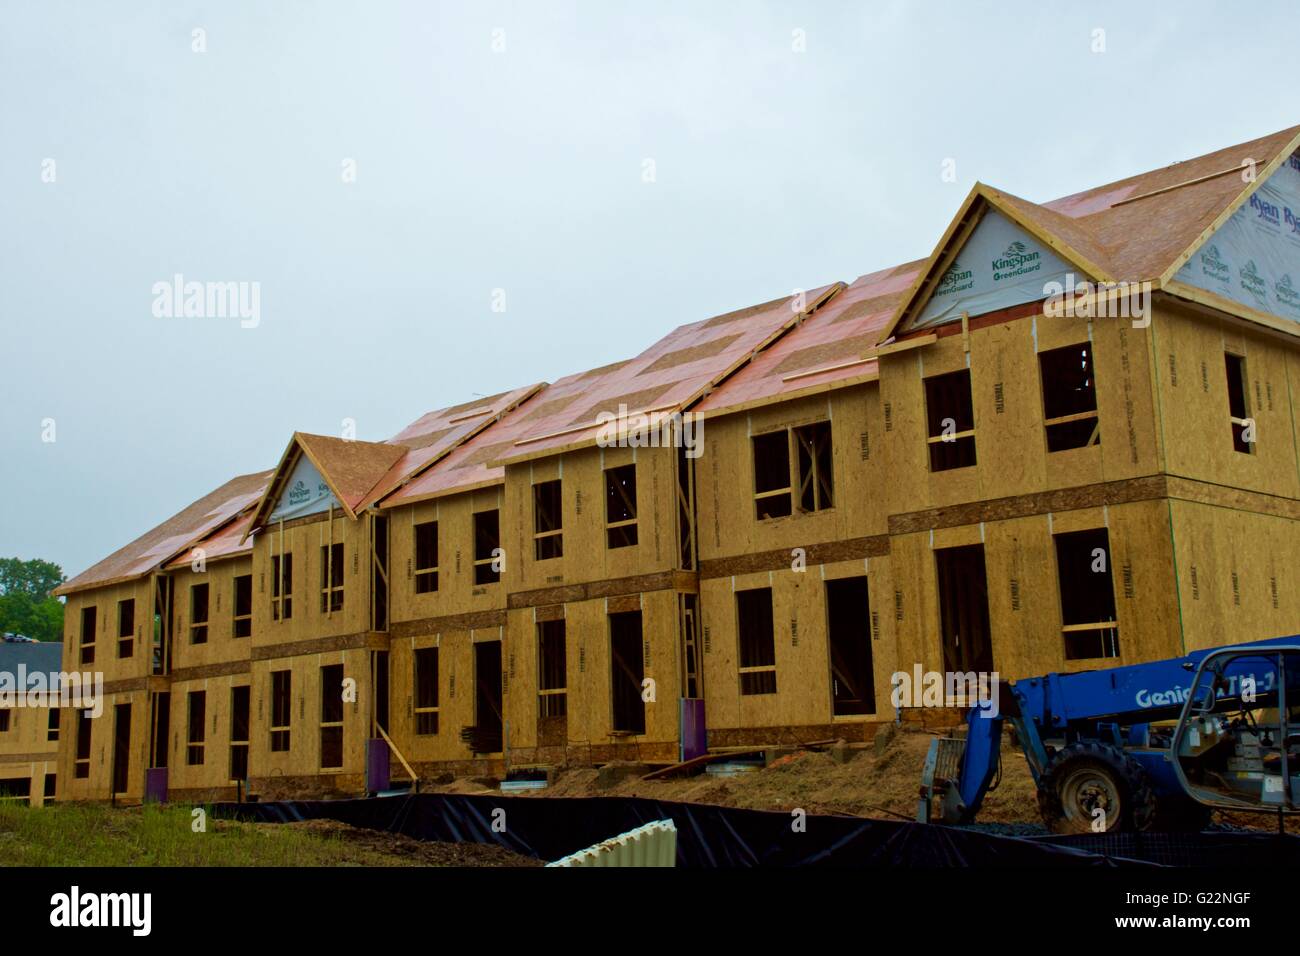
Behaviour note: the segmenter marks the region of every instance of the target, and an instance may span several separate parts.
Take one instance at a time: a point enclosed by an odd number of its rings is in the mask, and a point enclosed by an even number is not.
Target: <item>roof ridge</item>
[[[1084,188],[1038,203],[1045,207],[1063,204],[1080,197],[1118,190],[1125,186],[1193,163],[1208,160],[1221,154],[1229,154],[1247,147],[1263,144],[1268,141],[1280,138],[1284,141],[1300,134],[1300,124],[1236,143],[1174,161],[1163,166],[1155,167],[1111,181]],[[1081,216],[1068,218],[1086,218],[1105,211],[1114,206],[1108,205]]]

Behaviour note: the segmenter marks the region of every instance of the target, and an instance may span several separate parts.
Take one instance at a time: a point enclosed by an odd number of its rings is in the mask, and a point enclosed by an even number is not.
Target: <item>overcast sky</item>
[[[1294,23],[1269,30],[1242,4],[1054,4],[531,2],[509,3],[0,1],[0,556],[45,557],[74,575],[234,475],[273,466],[294,430],[336,435],[350,418],[360,439],[383,440],[428,410],[632,356],[677,325],[927,255],[976,179],[1039,202],[1294,125]],[[258,282],[258,319],[156,317],[155,282]],[[956,183],[940,176],[946,159],[956,161]]]

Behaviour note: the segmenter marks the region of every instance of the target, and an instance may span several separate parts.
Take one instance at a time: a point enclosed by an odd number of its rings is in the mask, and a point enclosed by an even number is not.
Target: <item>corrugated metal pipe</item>
[[[672,819],[652,822],[572,854],[547,865],[553,867],[675,867],[676,853],[676,829]]]

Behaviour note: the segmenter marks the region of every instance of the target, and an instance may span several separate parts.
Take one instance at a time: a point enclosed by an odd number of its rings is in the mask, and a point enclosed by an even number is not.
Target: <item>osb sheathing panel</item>
[[[748,412],[708,419],[704,429],[704,455],[695,462],[700,561],[758,552],[801,547],[887,533],[884,490],[888,482],[882,455],[882,431],[876,386],[865,384],[810,398],[761,407]],[[833,507],[812,514],[796,510],[788,517],[757,520],[754,502],[753,436],[788,427],[829,421],[832,427]],[[797,462],[791,461],[792,480],[797,481]]]
[[[1119,320],[1052,319],[1035,316],[976,330],[970,334],[972,399],[975,406],[977,463],[974,469],[979,498],[992,499],[1126,479],[1156,472],[1157,463],[1148,362],[1144,334]],[[1090,345],[1096,371],[1098,420],[1102,431],[1100,444],[1050,453],[1047,444],[1039,353],[1075,345]],[[927,349],[921,360],[926,375],[936,372]],[[952,336],[946,359],[951,366],[959,337]],[[942,487],[944,473],[932,475],[932,487]]]
[[[562,379],[548,392],[577,387],[583,392],[582,399],[558,412],[530,419],[527,440],[502,458],[517,456],[537,457],[582,443],[589,444],[597,438],[595,423],[603,412],[618,414],[620,404],[626,404],[628,413],[690,404],[749,361],[754,354],[777,339],[803,317],[803,309],[812,309],[840,287],[836,285],[816,288],[797,298],[787,297],[676,328],[637,357],[600,373]],[[700,350],[699,346],[725,338],[725,347]],[[695,359],[681,365],[667,358],[684,354]],[[569,431],[580,424],[593,427]]]
[[[979,481],[981,473],[978,465],[936,473],[929,472],[924,377],[967,368],[967,359],[960,337],[948,337],[927,348],[881,357],[880,395],[886,423],[887,458],[896,479],[889,483],[888,511],[897,513],[973,500],[981,498]],[[972,378],[972,397],[978,463],[980,441],[992,412]]]
[[[1120,663],[1163,659],[1183,653],[1183,649],[1176,594],[1168,508],[1166,501],[1149,501],[1125,504],[1105,509],[1110,545],[1110,561],[1119,627]],[[1059,586],[1052,590],[1058,594],[1057,618],[1059,622]],[[1066,669],[1078,669],[1073,660]],[[1103,660],[1094,666],[1111,666]],[[1056,564],[1054,559],[1050,566],[1055,575]]]
[[[875,714],[849,719],[866,720],[890,716],[890,676],[897,668],[890,611],[892,600],[889,557],[857,561],[811,566],[802,572],[783,570],[701,581],[703,616],[703,654],[707,725],[711,728],[762,727],[774,728],[831,723],[833,718],[826,603],[826,581],[846,577],[867,576],[870,605],[862,624],[870,634],[876,703]],[[772,591],[777,690],[775,694],[745,695],[740,694],[739,643],[735,591],[771,587]]]
[[[503,628],[484,629],[452,629],[433,634],[397,639],[392,642],[389,661],[390,711],[390,727],[386,728],[410,763],[422,763],[468,760],[474,755],[460,739],[461,729],[476,724],[475,705],[475,672],[473,644],[479,641],[502,639]],[[414,713],[414,651],[434,647],[438,648],[438,733],[416,736]],[[394,758],[391,770],[394,779],[401,779],[405,772]]]
[[[252,540],[245,537],[255,515],[251,507],[239,517],[199,540],[164,566],[164,570],[189,568],[195,560],[200,557],[210,561],[235,555],[251,555],[253,544]]]
[[[28,763],[39,757],[55,760],[59,743],[48,739],[49,708],[13,707],[8,709],[10,723],[7,731],[0,735],[0,772],[8,764],[20,757],[25,757]],[[36,793],[40,788],[34,787],[32,793]]]
[[[1300,349],[1288,349],[1286,353],[1286,367],[1288,398],[1291,407],[1292,429],[1292,442],[1297,451],[1297,482],[1300,482]]]
[[[926,670],[942,671],[940,623],[934,548],[984,542],[994,668],[1007,680],[1062,670],[1079,670],[1167,657],[1182,652],[1165,502],[1155,501],[987,523],[961,540],[920,533],[894,537],[891,558],[895,589],[894,616],[898,637],[898,656],[904,671],[919,663]],[[1065,659],[1054,533],[1107,527],[1119,633],[1120,658],[1083,661]]]
[[[1300,128],[1294,127],[1239,145],[1230,147],[1049,203],[1047,208],[1082,219],[1075,220],[1099,242],[1105,245],[1122,279],[1135,280],[1157,277],[1248,188],[1242,177],[1243,163],[1252,162],[1260,166],[1271,160],[1294,139]],[[1124,198],[1136,201],[1117,205]],[[1152,195],[1170,187],[1180,187]]]
[[[47,755],[34,755],[39,759],[25,759],[6,762],[0,762],[0,780],[31,780],[32,784],[30,796],[39,800],[43,792],[44,774],[57,774],[57,753],[52,752]]]
[[[1046,487],[1047,458],[1042,423],[1042,402],[1039,391],[1032,320],[1006,323],[978,330],[971,335],[971,388],[976,417],[976,446],[979,498],[1004,497]],[[958,351],[959,337],[954,336],[944,341],[950,364]],[[932,371],[929,354],[922,356],[926,374]],[[1097,479],[1081,475],[1079,483]],[[966,364],[963,351],[959,366]],[[930,476],[942,482],[942,474]]]
[[[509,588],[512,593],[571,584],[615,579],[677,568],[676,451],[670,448],[590,448],[507,468],[501,531],[507,558]],[[636,464],[638,543],[632,547],[607,548],[604,470],[628,464]],[[562,481],[563,553],[562,557],[536,561],[534,544],[533,485],[558,479]]]
[[[169,722],[170,734],[166,744],[168,756],[168,790],[219,788],[230,786],[231,698],[231,688],[237,686],[251,686],[251,674],[197,680],[173,682],[170,692]],[[204,760],[200,765],[189,765],[187,761],[189,694],[198,691],[205,692]],[[269,737],[249,740],[250,752],[269,750]],[[250,735],[253,731],[251,719],[255,696],[250,689]]]
[[[1294,379],[1300,350],[1275,338],[1244,332],[1237,323],[1221,322],[1166,306],[1157,312],[1153,328],[1159,354],[1160,420],[1170,473],[1248,490],[1293,498],[1300,497],[1300,475],[1298,471]],[[1225,357],[1227,350],[1245,357],[1249,416],[1255,418],[1257,441],[1251,454],[1238,453],[1233,447]]]
[[[678,703],[680,696],[677,595],[665,590],[640,595],[644,678],[653,680],[654,700],[645,702],[646,734],[614,737],[611,680],[612,654],[607,601],[600,599],[565,604],[567,711],[566,745],[572,751],[616,745],[627,750],[678,741]],[[533,608],[510,611],[503,661],[511,749],[530,748],[537,746],[538,699],[538,640]]]
[[[171,573],[175,586],[174,607],[172,611],[174,630],[171,654],[171,671],[238,661],[247,661],[250,656],[251,637],[234,638],[234,597],[236,576],[252,575],[253,562],[251,556],[208,564],[203,572],[197,572],[188,567]],[[202,644],[192,644],[192,611],[191,588],[204,583],[208,584],[207,642]],[[255,632],[258,619],[257,606],[260,598],[254,579],[252,591],[253,628]]]
[[[252,644],[254,648],[356,633],[370,629],[370,540],[368,519],[350,520],[336,509],[333,518],[285,526],[283,550],[293,555],[293,614],[289,620],[272,620],[272,556],[281,554],[281,530],[277,524],[256,535],[253,555],[254,603]],[[342,609],[328,613],[321,610],[322,548],[331,542],[344,545],[344,599]]]
[[[1197,503],[1176,500],[1170,503],[1178,563],[1179,597],[1188,650],[1300,633],[1300,590],[1296,586],[1296,568],[1300,563],[1300,521]]]
[[[947,336],[930,346],[881,357],[880,399],[890,480],[886,482],[888,513],[899,514],[969,502],[1042,492],[1156,473],[1158,462],[1146,333],[1122,321],[1049,320],[1037,315],[970,331],[968,357],[962,335]],[[1098,413],[1102,437],[1100,445],[1060,452],[1047,452],[1038,352],[1087,342],[1091,339],[1097,371]],[[976,465],[939,472],[929,470],[924,378],[965,369],[969,360],[975,426]]]
[[[365,741],[369,735],[371,699],[369,650],[356,649],[265,661],[254,661],[251,668],[250,732],[253,744],[250,749],[249,770],[251,787],[255,792],[258,779],[320,774],[320,722],[323,692],[342,693],[342,688],[322,688],[320,667],[343,663],[345,680],[351,678],[356,680],[356,700],[344,703],[344,774],[363,773],[365,768]],[[270,751],[271,672],[291,670],[291,724],[290,749],[286,752]],[[181,734],[181,760],[183,756],[184,712],[175,710],[185,702],[173,689],[172,732]],[[222,707],[226,716],[217,726],[229,726],[229,696],[208,699],[208,706]]]
[[[361,508],[378,501],[429,464],[489,426],[521,402],[545,386],[534,384],[427,414],[390,439],[390,443],[405,446],[407,450],[374,485],[360,503]]]
[[[261,472],[232,479],[137,539],[68,581],[57,590],[61,594],[73,589],[119,581],[123,578],[145,574],[184,549],[192,542],[218,527],[258,500],[272,472]]]
[[[930,536],[927,532],[893,537],[891,541],[890,567],[892,574],[893,593],[888,611],[893,624],[900,670],[909,671],[919,662],[925,671],[941,671],[943,666],[939,634],[938,609]]]
[[[152,672],[153,611],[154,603],[152,577],[145,577],[120,584],[74,592],[67,596],[64,612],[63,637],[63,669],[67,671],[87,671],[102,672],[105,682],[144,677]],[[130,657],[119,657],[119,602],[134,599],[134,640]],[[96,609],[95,655],[93,664],[81,664],[82,611],[91,605]]]
[[[500,485],[477,491],[454,495],[393,509],[389,512],[390,572],[389,604],[391,622],[396,623],[451,616],[506,608],[506,584],[514,577],[508,551],[506,571],[499,582],[474,584],[474,553],[473,514],[502,509],[505,488]],[[428,522],[438,522],[438,589],[432,592],[416,593],[414,576],[415,526]],[[499,516],[502,529],[505,525],[503,514]]]
[[[1037,430],[1047,462],[1048,487],[1061,488],[1097,481],[1113,481],[1153,474],[1159,470],[1160,461],[1151,367],[1151,330],[1134,328],[1131,322],[1121,319],[1098,319],[1081,327],[1078,320],[1040,318],[1035,322],[1040,351],[1091,340],[1096,368],[1098,419],[1101,430],[1100,446],[1047,453],[1040,396]]]
[[[921,263],[911,263],[861,276],[798,326],[761,353],[699,402],[693,410],[712,415],[724,410],[761,405],[786,395],[812,389],[827,389],[844,380],[875,373],[875,361],[860,362],[867,349],[875,346],[899,301],[908,290]]]
[[[97,718],[90,718],[91,740],[88,778],[75,779],[75,764],[78,712],[70,708],[62,709],[60,719],[60,742],[56,791],[58,800],[108,800],[110,796],[115,725],[115,706],[128,703],[131,707],[129,766],[126,791],[117,797],[126,802],[140,801],[143,795],[144,776],[143,769],[148,765],[149,723],[148,695],[145,690],[105,694],[102,699],[103,713]]]

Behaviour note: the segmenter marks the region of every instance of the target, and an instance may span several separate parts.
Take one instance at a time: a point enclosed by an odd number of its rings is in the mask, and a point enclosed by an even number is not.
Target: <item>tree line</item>
[[[39,559],[24,561],[18,558],[0,559],[0,633],[22,635],[41,641],[57,641],[62,640],[64,605],[61,600],[52,596],[51,591],[65,580],[61,566]]]

